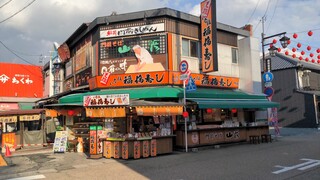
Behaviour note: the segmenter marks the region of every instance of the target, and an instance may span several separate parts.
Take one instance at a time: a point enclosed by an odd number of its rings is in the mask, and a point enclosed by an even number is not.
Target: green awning
[[[112,89],[96,91],[88,92],[87,93],[73,94],[65,96],[59,99],[59,104],[81,103],[83,102],[83,96],[96,95],[119,94],[129,94],[131,100],[132,99],[140,99],[161,98],[174,98],[183,97],[183,89],[178,87],[174,87],[166,86],[164,87],[152,87],[136,88],[116,89]]]
[[[195,98],[199,98],[222,99],[266,99],[266,95],[262,94],[252,94],[246,93],[242,91],[238,90],[226,89],[213,89],[203,88],[199,88],[195,91],[187,92],[187,99]],[[183,98],[183,93],[182,96]]]
[[[24,110],[29,110],[34,108],[32,107],[36,104],[32,102],[19,102],[18,105],[19,105],[19,109]]]
[[[200,108],[260,108],[277,107],[280,105],[278,103],[267,101],[265,94],[250,94],[237,90],[225,89],[198,88],[196,91],[186,92],[186,97],[188,101],[194,101],[198,104]],[[111,89],[68,95],[63,97],[59,99],[59,104],[60,106],[73,104],[78,105],[82,105],[84,96],[95,95],[122,94],[129,94],[130,99],[141,99],[164,98],[183,98],[183,88],[179,87],[169,86],[160,86],[158,87],[129,88],[121,89]]]
[[[260,108],[266,108],[279,107],[279,103],[273,102],[271,102],[265,99],[266,100],[260,99],[254,99],[240,100],[242,99],[227,100],[207,99],[193,99],[193,101],[197,103],[200,109],[213,108]]]

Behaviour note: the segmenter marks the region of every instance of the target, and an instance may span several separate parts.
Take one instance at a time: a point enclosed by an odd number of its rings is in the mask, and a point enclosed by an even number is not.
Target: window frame
[[[239,62],[239,52],[238,48],[234,47],[232,47],[231,50],[231,60],[232,64],[238,64]],[[234,55],[234,51],[235,53],[235,58]]]
[[[200,58],[201,54],[200,41],[195,39],[185,38],[187,37],[182,37],[181,40],[181,55],[184,57],[196,58]],[[191,42],[195,42],[196,44],[196,51],[195,49],[196,56],[192,56]],[[184,41],[188,41],[188,55],[185,55],[184,52]]]

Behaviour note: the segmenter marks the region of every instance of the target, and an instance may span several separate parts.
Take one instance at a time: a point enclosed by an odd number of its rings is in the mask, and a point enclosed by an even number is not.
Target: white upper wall
[[[232,63],[232,46],[227,45],[218,43],[218,71],[209,73],[207,74],[221,76],[235,77],[239,77],[239,65],[234,63]]]
[[[238,41],[239,51],[239,74],[240,76],[239,89],[248,92],[257,94],[261,94],[262,93],[261,82],[261,74],[260,59],[259,40],[256,38],[251,37],[247,37],[242,39]]]
[[[249,37],[238,36],[238,63],[232,63],[232,48],[237,48],[232,46],[218,43],[218,71],[209,73],[206,74],[211,75],[233,77],[239,78],[239,89],[249,93],[260,94],[262,93],[261,82],[261,70],[259,62],[260,54],[259,45],[259,41],[257,38]],[[199,66],[200,66],[198,58],[187,57],[181,56],[182,48],[181,42],[182,36],[176,34],[173,38],[173,47],[172,52],[178,52],[173,55],[173,67],[174,71],[178,71],[178,65],[182,59],[188,61],[189,67],[192,73],[200,73]]]

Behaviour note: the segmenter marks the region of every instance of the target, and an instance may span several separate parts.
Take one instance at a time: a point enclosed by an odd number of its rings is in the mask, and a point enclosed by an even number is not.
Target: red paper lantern
[[[237,113],[237,109],[234,108],[230,111],[233,113]]]
[[[312,53],[311,52],[309,56],[312,57],[315,55]]]
[[[292,48],[292,51],[295,52],[296,52],[296,48]]]
[[[317,58],[320,59],[320,55],[318,55]]]
[[[212,112],[212,110],[213,109],[210,108],[206,109],[206,112],[209,114],[213,113]]]
[[[277,48],[277,51],[280,52],[281,52],[281,48]]]
[[[294,54],[291,56],[294,58],[296,58],[296,55]]]
[[[303,60],[302,55],[301,57],[300,55],[299,60]]]
[[[310,51],[311,50],[311,46],[307,46],[307,50]]]
[[[308,62],[309,60],[309,58],[305,58],[305,61]]]
[[[312,36],[313,34],[314,33],[310,30],[308,33],[309,36]]]
[[[277,40],[275,39],[273,39],[273,44],[276,44],[277,42]]]
[[[313,58],[311,62],[314,63],[315,63],[315,60]]]
[[[303,51],[301,51],[301,55],[304,55],[306,53]]]
[[[301,43],[298,43],[297,46],[299,49],[301,47]]]
[[[291,42],[291,40],[287,40],[288,46]]]
[[[184,119],[185,118],[189,117],[189,115],[187,111],[184,111],[182,115],[183,115]]]
[[[270,48],[273,47],[273,44],[270,44],[269,46]]]
[[[294,37],[296,39],[298,36],[295,32],[293,35],[293,39]]]
[[[318,60],[317,63],[320,64],[320,60]]]
[[[317,51],[317,53],[320,53],[320,48],[318,48]]]
[[[70,116],[74,115],[75,111],[73,110],[69,110],[68,109],[67,114]]]
[[[287,51],[286,50],[285,55],[289,55],[289,52]]]

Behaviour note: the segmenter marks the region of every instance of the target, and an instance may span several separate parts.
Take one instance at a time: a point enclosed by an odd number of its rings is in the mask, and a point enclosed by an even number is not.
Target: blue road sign
[[[190,92],[191,91],[195,91],[197,88],[195,83],[192,77],[190,76],[189,80],[188,81],[188,85],[186,87],[186,91]]]
[[[264,90],[264,94],[268,95],[266,96],[268,97],[273,96],[274,92],[274,89],[271,87],[266,87]]]
[[[274,77],[272,73],[270,72],[265,72],[263,75],[263,81],[266,82],[271,82],[272,81]]]

